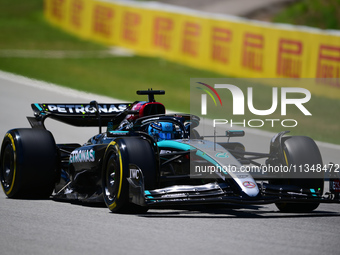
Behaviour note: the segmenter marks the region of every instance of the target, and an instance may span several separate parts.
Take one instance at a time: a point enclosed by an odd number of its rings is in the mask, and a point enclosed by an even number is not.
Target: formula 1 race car
[[[302,136],[285,136],[286,132],[282,132],[272,137],[269,153],[247,152],[243,144],[236,142],[217,142],[201,136],[197,130],[200,120],[197,116],[186,114],[166,114],[164,105],[155,101],[154,95],[164,94],[164,91],[157,90],[137,91],[138,95],[148,95],[148,101],[137,101],[130,104],[99,104],[95,101],[85,104],[32,104],[35,117],[26,117],[33,128],[13,129],[7,132],[2,143],[0,159],[0,179],[5,194],[10,198],[28,198],[35,199],[51,197],[56,200],[86,203],[104,203],[113,212],[127,212],[138,213],[145,212],[150,208],[167,208],[180,205],[225,204],[231,203],[250,204],[260,204],[275,203],[280,210],[286,212],[308,212],[317,208],[320,203],[339,203],[339,178],[331,179],[331,190],[324,195],[324,172],[329,171],[335,175],[340,167],[334,164],[324,170],[319,150],[313,139]],[[43,125],[47,117],[75,126],[99,126],[99,133],[91,138],[84,144],[56,144],[53,135]],[[244,131],[227,130],[226,134],[227,138],[244,136]],[[269,167],[290,170],[277,173],[269,173]],[[290,174],[292,169],[305,173],[304,178]],[[253,177],[252,171],[262,172],[262,176]],[[266,159],[265,165],[255,162],[259,159]],[[316,169],[312,176],[305,170]],[[102,126],[108,127],[106,132],[102,132]],[[289,175],[281,175],[287,171]]]

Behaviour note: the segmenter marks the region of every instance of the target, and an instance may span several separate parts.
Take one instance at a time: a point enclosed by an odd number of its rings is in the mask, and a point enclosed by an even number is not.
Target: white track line
[[[24,50],[12,49],[0,50],[0,58],[50,58],[54,59],[75,58],[105,58],[117,56],[122,57],[130,57],[134,55],[133,51],[124,48],[118,47],[111,47],[107,50],[91,50],[87,51],[83,50],[82,51],[72,50]]]
[[[110,103],[110,102],[121,103],[126,102],[121,100],[101,95],[85,92],[74,89],[68,88],[55,84],[33,79],[7,72],[1,71],[0,69],[0,78],[9,81],[17,83],[34,88],[40,89],[67,96],[73,96],[71,97],[79,98],[90,101],[95,99],[98,101]]]

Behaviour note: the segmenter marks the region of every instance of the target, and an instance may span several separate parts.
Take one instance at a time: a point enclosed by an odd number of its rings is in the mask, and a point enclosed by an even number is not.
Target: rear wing
[[[41,127],[44,128],[44,122],[47,117],[75,126],[84,127],[101,126],[107,126],[109,122],[112,122],[118,115],[122,115],[123,112],[127,112],[131,107],[132,103],[126,103],[114,104],[110,103],[104,104],[97,104],[95,108],[91,103],[68,104],[62,103],[50,104],[46,104],[34,103],[36,104],[31,104],[35,117],[27,117],[32,127],[37,128]],[[99,112],[95,109],[97,108]]]
[[[41,128],[45,129],[44,122],[47,117],[75,126],[86,127],[99,126],[101,133],[101,126],[110,126],[110,129],[115,128],[124,120],[127,115],[132,114],[137,114],[137,117],[141,117],[149,115],[160,114],[165,114],[165,107],[161,103],[155,102],[154,95],[163,95],[166,93],[162,90],[155,90],[149,89],[147,90],[141,90],[137,91],[137,95],[148,95],[148,102],[135,101],[134,103],[115,103],[99,104],[95,101],[88,103],[81,104],[53,103],[44,104],[38,103],[31,104],[35,117],[27,117],[28,120],[32,128]],[[140,103],[139,107],[134,107],[137,109],[132,109],[134,105],[138,105]]]

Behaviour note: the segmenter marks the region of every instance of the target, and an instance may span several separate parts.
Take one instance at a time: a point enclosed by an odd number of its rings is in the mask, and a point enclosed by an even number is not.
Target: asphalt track
[[[110,213],[107,208],[86,206],[56,202],[49,200],[16,200],[8,199],[0,191],[0,254],[35,254],[77,254],[81,255],[94,254],[208,254],[338,254],[340,249],[340,205],[323,204],[315,212],[306,214],[284,214],[279,212],[274,205],[248,206],[242,207],[231,205],[224,208],[195,207],[190,209],[162,210],[150,210],[147,214],[135,215],[123,215]],[[30,106],[31,102],[82,103],[95,99],[101,102],[114,102],[112,99],[56,87],[24,78],[16,77],[0,72],[0,136],[2,137],[8,129],[15,127],[30,127],[25,116],[33,116]],[[46,126],[54,132],[57,142],[83,142],[97,131],[97,129],[80,129],[70,128],[63,124],[52,122]],[[255,149],[267,152],[270,134],[265,132],[251,133],[247,134],[247,140],[259,141],[260,145],[248,144]],[[330,159],[339,160],[339,147],[321,143],[320,148],[323,154],[331,151]]]

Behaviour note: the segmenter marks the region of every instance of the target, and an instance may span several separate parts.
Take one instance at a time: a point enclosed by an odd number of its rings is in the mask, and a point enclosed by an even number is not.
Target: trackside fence
[[[44,0],[44,13],[47,20],[51,23],[77,36],[109,45],[121,46],[133,50],[136,54],[159,57],[191,66],[214,71],[231,76],[246,78],[330,78],[328,79],[317,79],[308,89],[314,94],[331,98],[340,98],[340,85],[339,81],[340,75],[340,31],[322,30],[305,27],[253,21],[231,16],[211,14],[154,2],[88,0]]]

